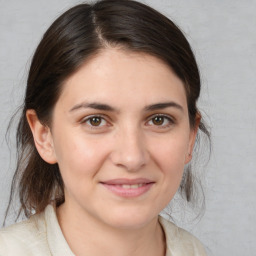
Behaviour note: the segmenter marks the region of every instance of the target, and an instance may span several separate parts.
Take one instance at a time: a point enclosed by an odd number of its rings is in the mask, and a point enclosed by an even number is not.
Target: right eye
[[[96,116],[94,117],[89,118],[86,122],[92,126],[100,126],[104,125],[104,121],[106,122],[102,117]]]
[[[97,115],[92,115],[94,116],[90,116],[83,119],[81,123],[86,125],[90,127],[92,129],[98,129],[108,125],[107,121],[101,116]]]
[[[167,128],[174,124],[174,122],[172,118],[168,115],[162,114],[156,114],[151,117],[147,123],[147,125],[154,126],[162,129],[163,128]]]

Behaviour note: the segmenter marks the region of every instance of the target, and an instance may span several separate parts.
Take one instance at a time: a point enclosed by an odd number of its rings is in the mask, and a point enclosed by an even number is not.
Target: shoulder
[[[164,230],[166,238],[167,249],[168,251],[167,255],[174,255],[172,256],[180,255],[201,256],[206,256],[206,253],[204,247],[200,241],[194,236],[190,233],[183,229],[178,227],[173,223],[167,220],[162,217],[159,217],[159,220]]]
[[[44,213],[43,213],[32,216],[28,220],[21,222],[0,230],[0,255],[11,255],[9,256],[16,255],[23,256],[32,255],[36,255],[40,256],[42,252],[46,252],[43,254],[48,256],[47,251],[46,226],[44,218]]]

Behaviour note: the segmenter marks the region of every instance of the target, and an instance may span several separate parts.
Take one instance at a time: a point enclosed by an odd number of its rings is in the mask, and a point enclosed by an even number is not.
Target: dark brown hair
[[[42,160],[35,147],[32,134],[26,119],[26,110],[34,109],[40,121],[45,125],[50,126],[52,110],[60,95],[63,82],[75,72],[90,57],[96,54],[101,50],[108,47],[118,47],[129,51],[146,53],[158,57],[168,64],[179,78],[183,81],[187,97],[190,125],[194,126],[196,116],[199,112],[196,105],[200,92],[200,76],[195,58],[188,42],[178,27],[169,19],[155,10],[139,2],[128,0],[104,0],[91,4],[80,4],[70,9],[59,17],[46,32],[37,48],[33,57],[28,77],[25,98],[21,116],[18,125],[16,138],[18,154],[16,171],[13,179],[9,208],[15,191],[18,190],[20,202],[20,208],[19,215],[22,211],[28,217],[33,213],[42,212],[51,201],[55,200],[58,205],[64,202],[64,185],[59,171],[58,164],[49,164]],[[191,171],[187,170],[184,175],[180,190],[184,194],[187,201],[191,201],[193,182]],[[199,128],[205,134],[210,135],[201,121]]]

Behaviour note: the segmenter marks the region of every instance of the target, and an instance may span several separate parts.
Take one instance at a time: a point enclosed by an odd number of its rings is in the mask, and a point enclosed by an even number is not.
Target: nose
[[[149,153],[148,153],[144,137],[140,132],[134,129],[133,130],[129,129],[123,129],[125,130],[117,134],[115,138],[114,147],[111,153],[111,160],[115,165],[123,168],[130,172],[135,172],[140,170],[144,166],[148,163],[149,159]]]

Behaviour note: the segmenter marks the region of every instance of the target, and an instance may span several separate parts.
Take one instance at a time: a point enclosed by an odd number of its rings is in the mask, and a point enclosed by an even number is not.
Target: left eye
[[[157,115],[155,116],[154,116],[148,121],[148,125],[159,126],[164,127],[169,125],[173,123],[174,123],[172,119],[170,117],[162,115]]]
[[[100,127],[106,125],[107,123],[105,119],[103,117],[99,116],[92,116],[84,120],[84,124],[85,123],[90,126],[96,127]]]

